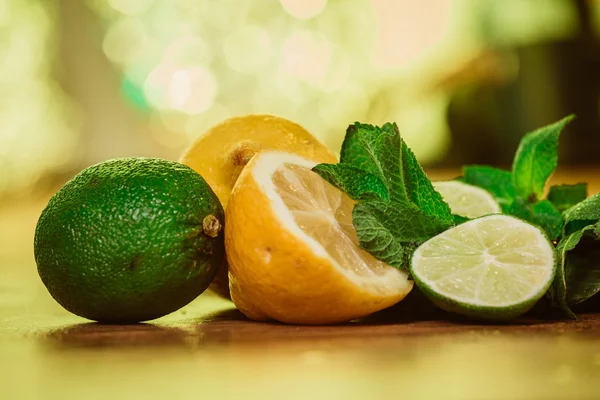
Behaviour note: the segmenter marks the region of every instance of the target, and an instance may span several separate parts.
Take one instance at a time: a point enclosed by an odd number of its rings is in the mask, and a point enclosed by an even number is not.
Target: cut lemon
[[[478,187],[457,181],[439,181],[433,183],[434,187],[442,196],[451,209],[452,213],[469,218],[475,218],[491,214],[497,214],[502,212],[501,208],[490,193]]]
[[[257,152],[263,150],[280,150],[295,153],[314,161],[319,162],[336,163],[337,159],[326,146],[321,143],[301,126],[289,120],[271,115],[251,114],[227,119],[214,126],[204,133],[185,150],[179,161],[195,170],[207,181],[219,199],[224,208],[226,209],[231,191],[239,175],[244,167]],[[214,292],[229,299],[229,293],[227,273],[227,264],[223,263],[210,287]]]
[[[492,319],[500,320],[514,318],[527,312],[547,291],[555,275],[555,250],[541,229],[513,217],[502,215],[491,215],[472,220],[450,229],[427,241],[416,250],[412,258],[411,267],[412,277],[420,290],[442,309],[481,319]]]
[[[337,163],[337,159],[326,146],[321,143],[301,126],[289,120],[271,115],[251,114],[227,119],[209,129],[187,148],[178,161],[189,166],[201,175],[209,184],[225,208],[234,185],[243,168],[258,151],[265,150],[279,150],[294,153],[317,162]]]
[[[288,323],[309,324],[339,323],[362,317],[395,304],[407,295],[413,284],[408,278],[408,274],[377,260],[359,248],[358,241],[352,222],[352,210],[354,203],[348,196],[310,170],[317,163],[295,155],[282,152],[261,152],[255,156],[241,174],[231,195],[226,212],[225,240],[228,260],[231,296],[237,307],[251,319],[260,320],[272,319]]]

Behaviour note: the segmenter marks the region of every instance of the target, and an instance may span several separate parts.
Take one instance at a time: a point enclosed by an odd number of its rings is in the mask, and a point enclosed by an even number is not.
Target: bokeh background
[[[336,152],[340,145],[347,125],[355,121],[377,123],[396,121],[409,145],[425,166],[453,168],[463,163],[509,164],[519,139],[526,131],[573,113],[578,117],[561,140],[562,165],[597,164],[600,156],[600,0],[89,0],[0,0],[0,197],[13,198],[56,186],[92,163],[120,156],[151,156],[177,159],[183,149],[210,126],[229,116],[251,113],[272,113],[299,122]]]

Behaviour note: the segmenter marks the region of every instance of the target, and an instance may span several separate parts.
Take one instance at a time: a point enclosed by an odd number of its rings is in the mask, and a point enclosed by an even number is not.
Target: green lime
[[[472,220],[450,229],[427,241],[416,250],[412,258],[411,267],[411,275],[420,290],[442,309],[480,319],[503,320],[514,318],[525,313],[545,294],[553,280],[556,268],[555,250],[541,229],[516,218],[504,215],[491,215]]]
[[[205,290],[213,278],[224,256],[223,230],[224,212],[218,199],[204,179],[189,167],[172,161],[149,158],[121,158],[107,161],[87,168],[70,181],[53,196],[39,218],[35,232],[34,251],[40,277],[55,300],[72,313],[93,320],[112,323],[128,323],[154,319],[175,311],[190,302]]]
[[[432,182],[434,187],[442,196],[444,200],[450,207],[452,213],[469,218],[475,218],[490,214],[496,214],[502,212],[501,208],[490,193],[485,190],[475,186],[458,181],[439,181],[437,182]]]

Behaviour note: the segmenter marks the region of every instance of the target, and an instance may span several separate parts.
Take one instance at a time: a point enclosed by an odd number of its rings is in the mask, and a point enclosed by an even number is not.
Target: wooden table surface
[[[44,288],[37,274],[33,256],[33,229],[47,197],[0,202],[0,399],[303,399],[361,399],[365,398],[416,399],[600,399],[600,314],[587,314],[577,321],[561,321],[522,319],[511,325],[475,324],[451,318],[442,312],[411,312],[401,305],[363,320],[344,325],[307,327],[247,321],[229,302],[206,293],[182,310],[150,323],[125,326],[95,324],[70,314],[55,303]],[[591,193],[600,192],[600,171],[582,170],[559,173],[554,180],[563,182],[592,181]],[[442,178],[453,174],[433,173],[434,178]]]

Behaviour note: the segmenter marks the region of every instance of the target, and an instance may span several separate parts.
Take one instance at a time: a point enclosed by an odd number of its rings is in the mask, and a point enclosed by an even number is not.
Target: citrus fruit
[[[458,181],[439,181],[433,183],[434,188],[441,194],[453,213],[459,215],[469,218],[475,218],[490,214],[496,214],[502,212],[501,208],[490,193],[478,187]]]
[[[82,317],[103,322],[120,323],[150,320],[173,312],[191,301],[207,288],[223,257],[224,251],[223,237],[224,213],[219,201],[202,177],[187,166],[171,161],[148,158],[121,158],[107,161],[87,168],[62,187],[51,199],[39,218],[35,232],[34,249],[39,275],[54,299],[69,311]]]
[[[226,208],[231,191],[241,171],[255,153],[261,150],[280,150],[295,153],[314,161],[333,163],[337,162],[336,157],[322,144],[301,126],[286,119],[270,115],[255,114],[235,117],[225,120],[213,127],[203,134],[184,151],[179,161],[184,164],[189,166],[202,175],[213,189],[224,207]],[[219,268],[217,275],[211,285],[212,290],[224,297],[229,298],[227,266],[225,261],[223,266]]]
[[[238,309],[251,319],[260,320],[272,319],[288,323],[307,324],[322,324],[349,321],[388,307],[402,300],[412,288],[407,272],[396,269],[378,260],[359,248],[351,214],[354,203],[348,196],[311,171],[316,162],[289,153],[269,151],[258,153],[250,162],[238,179],[226,209],[225,241],[229,266],[231,297]]]
[[[301,126],[289,120],[271,115],[253,114],[229,118],[216,125],[203,134],[184,151],[179,161],[195,170],[205,178],[220,200],[222,205],[226,208],[231,191],[239,175],[252,156],[261,150],[278,150],[290,152],[300,155],[313,161],[334,163],[338,160],[327,148]]]
[[[415,250],[411,263],[411,275],[420,290],[442,309],[480,319],[503,320],[513,318],[525,313],[546,293],[554,277],[556,266],[555,250],[541,229],[516,218],[504,215],[491,215],[469,221],[448,230],[427,241]]]

